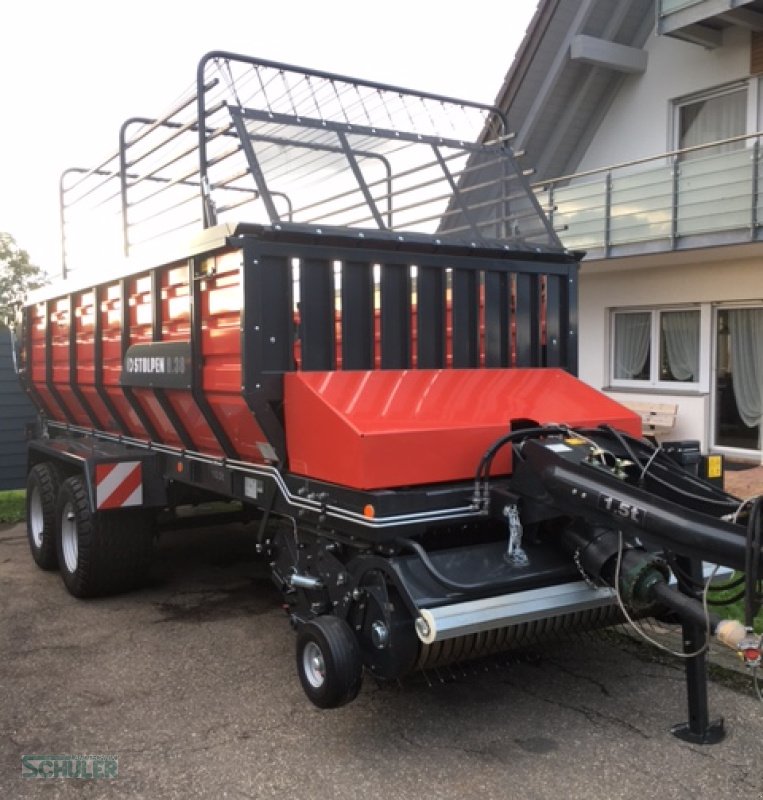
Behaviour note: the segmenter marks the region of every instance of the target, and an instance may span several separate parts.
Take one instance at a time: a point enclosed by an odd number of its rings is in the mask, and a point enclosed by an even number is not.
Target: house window
[[[611,379],[612,385],[619,386],[697,389],[704,376],[702,368],[702,311],[697,308],[677,308],[616,311],[612,313],[612,346]]]
[[[684,149],[747,134],[747,87],[736,85],[675,101],[676,117],[676,145],[678,149]],[[725,152],[744,147],[744,142],[739,141],[714,148],[703,149],[693,154],[686,154],[686,157]]]
[[[716,338],[715,403],[715,445],[759,452],[763,446],[761,438],[763,431],[763,306],[743,308],[720,308],[717,312]]]

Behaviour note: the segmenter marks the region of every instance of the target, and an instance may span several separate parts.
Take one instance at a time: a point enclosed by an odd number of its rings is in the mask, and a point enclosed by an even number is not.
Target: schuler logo
[[[22,766],[21,777],[26,779],[37,778],[69,778],[92,779],[110,779],[118,777],[118,757],[109,755],[47,755],[25,754],[21,756]]]

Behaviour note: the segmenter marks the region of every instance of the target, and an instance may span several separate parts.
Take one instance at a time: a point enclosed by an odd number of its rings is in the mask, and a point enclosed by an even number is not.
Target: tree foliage
[[[26,293],[42,286],[47,282],[44,272],[38,267],[30,262],[29,254],[18,246],[13,236],[7,233],[0,232],[0,324],[5,324],[13,326],[19,310],[23,303]]]

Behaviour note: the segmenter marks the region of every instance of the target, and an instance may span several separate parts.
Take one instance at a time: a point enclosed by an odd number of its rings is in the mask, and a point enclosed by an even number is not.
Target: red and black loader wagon
[[[31,554],[42,569],[58,569],[73,596],[88,597],[130,589],[146,578],[156,528],[174,508],[211,499],[235,502],[256,524],[257,547],[267,561],[297,633],[297,670],[305,693],[319,707],[338,707],[357,696],[365,669],[381,680],[621,622],[671,614],[684,624],[690,720],[676,732],[694,742],[720,739],[723,724],[709,721],[705,680],[705,642],[710,632],[742,653],[753,668],[760,660],[760,640],[750,623],[760,601],[761,499],[745,503],[683,468],[642,433],[638,416],[577,379],[577,273],[582,254],[564,249],[517,164],[506,119],[496,107],[215,51],[200,61],[196,90],[161,119],[131,118],[122,125],[118,151],[95,167],[67,170],[61,183],[65,283],[32,298],[24,310],[24,380],[42,415],[39,435],[29,442],[28,525]],[[744,572],[749,626],[721,619],[702,605],[714,588],[703,572],[702,560]],[[122,241],[122,253],[107,252],[108,233]]]

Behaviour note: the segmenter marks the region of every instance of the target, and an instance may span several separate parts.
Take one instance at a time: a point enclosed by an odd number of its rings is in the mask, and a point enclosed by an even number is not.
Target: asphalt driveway
[[[711,711],[726,718],[728,737],[713,747],[692,746],[671,736],[669,728],[686,717],[682,666],[620,636],[588,636],[544,647],[530,658],[505,660],[409,679],[401,685],[382,687],[367,679],[357,701],[339,710],[320,712],[303,695],[294,668],[294,636],[245,528],[166,533],[159,544],[152,585],[137,593],[103,600],[80,601],[68,596],[58,575],[37,570],[28,554],[24,526],[0,527],[0,798],[72,797],[113,798],[399,798],[566,798],[763,798],[763,709],[746,681],[711,684]],[[21,778],[23,754],[106,754],[118,758],[118,778]]]

